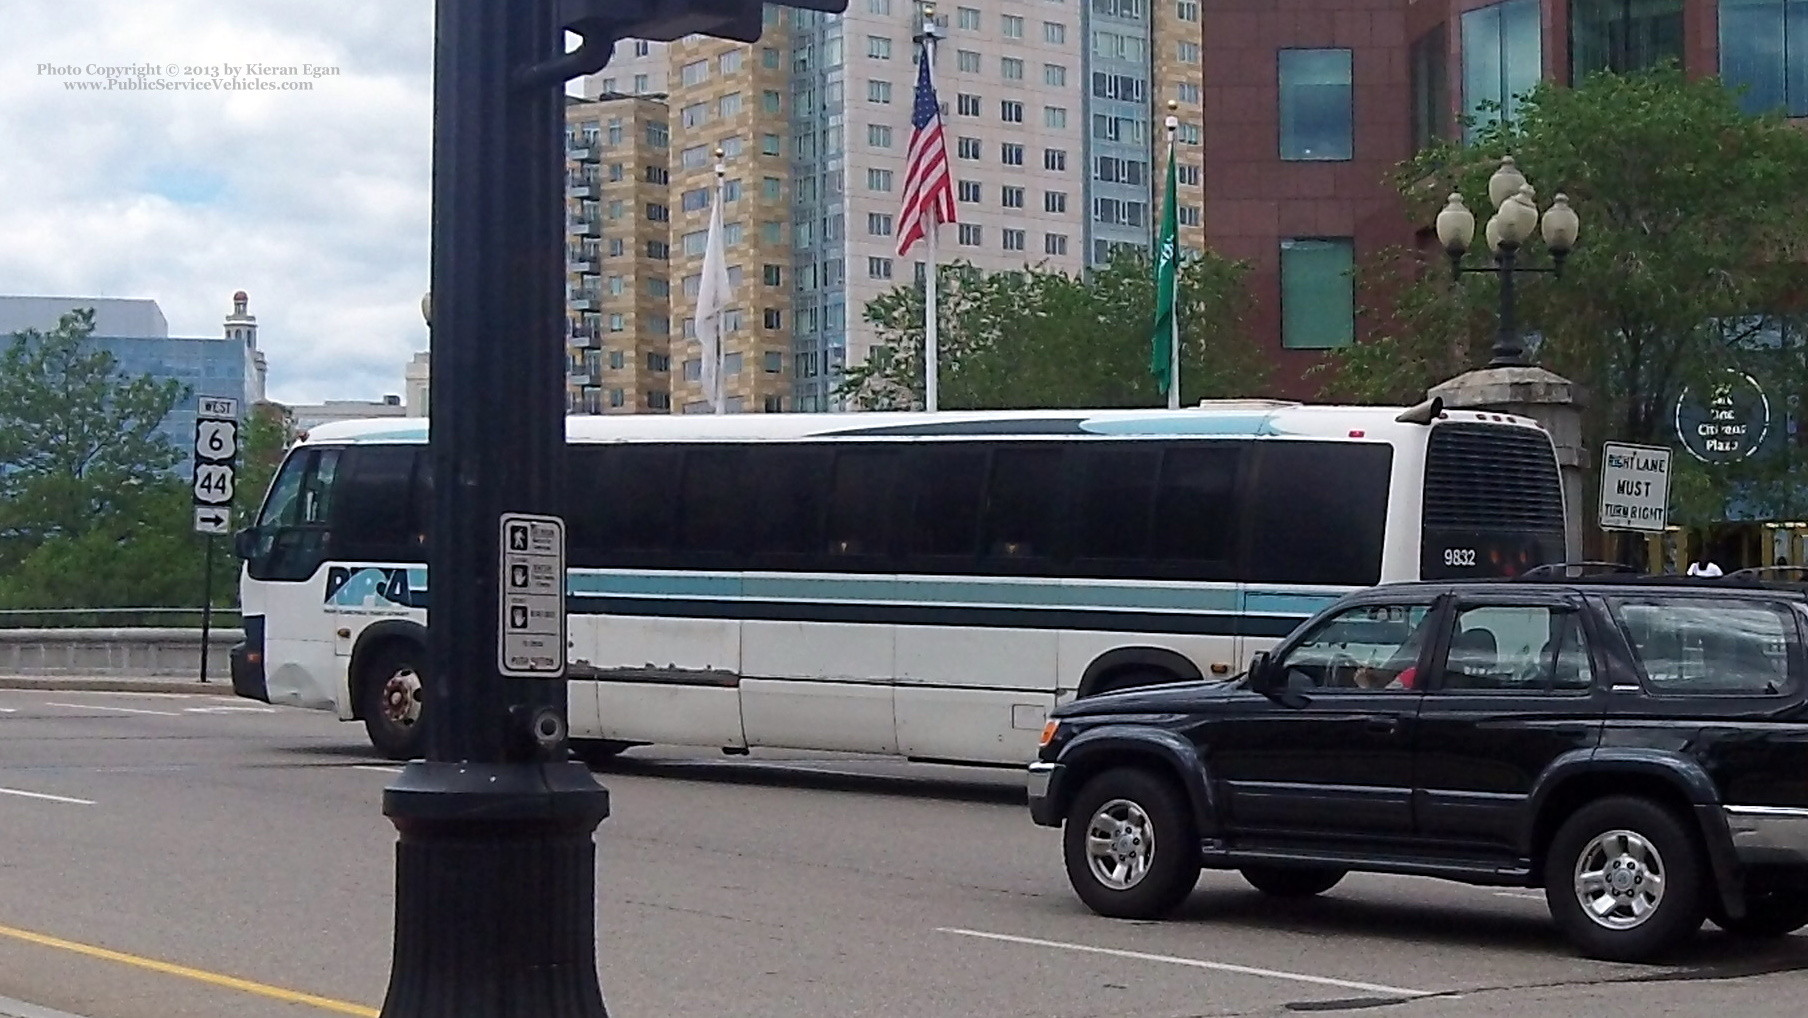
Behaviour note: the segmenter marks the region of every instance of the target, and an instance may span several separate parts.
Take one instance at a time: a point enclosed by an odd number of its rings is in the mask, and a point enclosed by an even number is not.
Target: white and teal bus
[[[563,514],[568,522],[569,722],[576,749],[592,760],[637,744],[847,751],[933,761],[1019,766],[1032,758],[1049,709],[1070,698],[1130,686],[1225,676],[1344,591],[1383,581],[1506,574],[1565,557],[1563,492],[1551,439],[1535,422],[1494,413],[1240,401],[1176,410],[969,412],[837,415],[595,416],[569,419]],[[429,475],[426,422],[390,419],[321,425],[291,448],[252,527],[240,535],[246,641],[234,655],[234,690],[259,701],[329,710],[366,725],[373,745],[392,758],[414,757],[423,748],[426,618]]]

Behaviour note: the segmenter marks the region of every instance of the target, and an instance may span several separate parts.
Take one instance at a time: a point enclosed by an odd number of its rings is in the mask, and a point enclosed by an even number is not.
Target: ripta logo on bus
[[[425,606],[425,591],[416,589],[410,581],[410,570],[404,567],[379,567],[335,566],[328,569],[323,603],[330,609],[355,610],[394,610]]]

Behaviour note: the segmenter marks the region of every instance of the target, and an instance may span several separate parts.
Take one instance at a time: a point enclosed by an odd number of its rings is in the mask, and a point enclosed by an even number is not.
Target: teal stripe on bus
[[[1027,583],[1002,582],[997,580],[899,576],[787,576],[692,573],[626,573],[573,570],[568,579],[568,591],[574,595],[615,596],[714,597],[727,599],[993,605],[1033,607],[1094,607],[1157,610],[1238,612],[1242,610],[1234,584],[1184,588],[1067,580]]]
[[[1062,579],[1022,583],[983,579],[878,575],[802,576],[691,572],[645,572],[570,570],[566,590],[572,595],[903,603],[910,604],[966,604],[1058,608],[1100,608],[1221,612],[1308,617],[1335,601],[1342,592],[1247,588],[1240,599],[1234,583],[1185,587],[1151,586],[1135,582]],[[426,568],[407,568],[408,587],[419,594],[428,591]]]

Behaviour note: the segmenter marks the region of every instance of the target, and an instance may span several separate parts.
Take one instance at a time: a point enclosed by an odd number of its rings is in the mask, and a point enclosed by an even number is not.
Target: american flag
[[[929,54],[924,50],[919,52],[919,68],[912,114],[912,127],[898,228],[898,255],[902,256],[937,223],[957,223],[954,194],[939,107],[931,79]]]

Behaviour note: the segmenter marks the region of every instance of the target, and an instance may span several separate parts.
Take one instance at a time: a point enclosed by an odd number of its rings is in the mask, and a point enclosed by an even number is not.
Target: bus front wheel
[[[398,760],[417,759],[425,754],[425,732],[423,724],[425,701],[425,681],[424,652],[411,644],[393,643],[379,649],[363,670],[359,689],[360,713],[372,745],[387,758]]]

